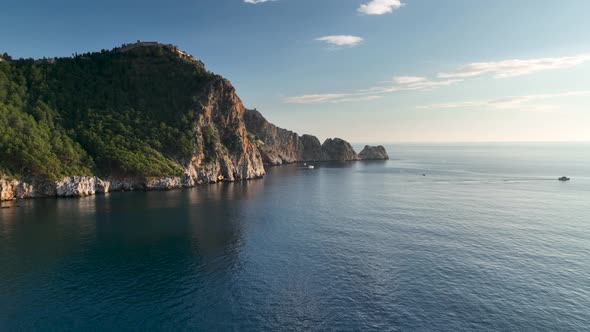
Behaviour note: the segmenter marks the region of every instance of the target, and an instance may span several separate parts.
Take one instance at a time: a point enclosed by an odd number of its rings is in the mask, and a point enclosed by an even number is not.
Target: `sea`
[[[590,143],[474,143],[470,144],[386,144],[391,160],[314,164],[314,170],[298,164],[269,168],[265,179],[209,185],[165,192],[125,192],[75,199],[37,199],[3,203],[0,213],[0,331],[142,330],[199,331],[590,331]],[[562,175],[572,178],[568,183],[556,180]]]

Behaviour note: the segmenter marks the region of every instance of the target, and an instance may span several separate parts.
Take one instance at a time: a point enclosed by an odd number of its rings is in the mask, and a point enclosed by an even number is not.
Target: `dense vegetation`
[[[66,175],[113,174],[152,176],[175,175],[182,173],[181,164],[189,158],[200,145],[195,141],[193,130],[196,115],[192,112],[200,91],[213,77],[198,60],[179,57],[167,48],[155,46],[138,48],[128,52],[105,51],[49,60],[12,60],[5,54],[0,62],[0,172],[20,176],[44,176],[55,178]]]

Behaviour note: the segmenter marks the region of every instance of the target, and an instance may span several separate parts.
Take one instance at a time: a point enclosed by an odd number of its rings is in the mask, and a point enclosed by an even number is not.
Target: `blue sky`
[[[256,108],[278,125],[304,133],[317,134],[320,138],[341,137],[356,142],[443,141],[553,141],[590,140],[590,19],[590,0],[506,0],[489,1],[463,0],[283,0],[249,3],[243,0],[141,1],[46,1],[21,0],[4,4],[0,16],[0,50],[16,57],[51,57],[111,48],[137,39],[173,43],[205,62],[209,69],[230,79],[247,107]]]

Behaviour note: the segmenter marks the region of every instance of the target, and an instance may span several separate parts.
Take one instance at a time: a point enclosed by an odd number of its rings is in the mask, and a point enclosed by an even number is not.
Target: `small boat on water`
[[[558,180],[564,182],[572,180],[568,177],[564,176],[559,178],[558,179]]]
[[[310,169],[314,169],[316,167],[313,165],[308,165],[307,167]]]

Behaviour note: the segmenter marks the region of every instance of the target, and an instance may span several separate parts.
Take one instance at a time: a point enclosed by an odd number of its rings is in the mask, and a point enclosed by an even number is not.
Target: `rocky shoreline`
[[[222,176],[215,176],[213,172],[202,174],[198,179],[188,174],[181,177],[129,177],[119,178],[109,177],[102,179],[95,176],[75,176],[65,177],[58,181],[52,181],[40,178],[34,178],[27,180],[14,179],[7,176],[0,176],[0,201],[10,201],[20,199],[61,197],[66,198],[84,197],[113,192],[140,191],[164,191],[185,188],[190,188],[206,184],[211,184],[219,182],[233,182],[242,179],[238,178],[226,178]],[[374,160],[380,158],[362,158],[355,154],[353,159],[339,160],[344,162],[349,161]],[[267,164],[267,166],[277,166],[306,161],[284,162],[277,164]],[[250,177],[243,178],[243,180],[262,178],[265,174],[261,174]],[[308,162],[326,162],[329,160],[308,160]]]
[[[89,176],[75,176],[71,177],[66,177],[59,181],[50,181],[42,179],[32,179],[28,181],[10,179],[7,177],[0,178],[0,201],[7,201],[17,199],[52,197],[83,197],[120,191],[143,191],[166,190],[177,189],[187,187],[192,187],[196,185],[187,178],[181,177],[143,178],[101,179],[97,177]]]

